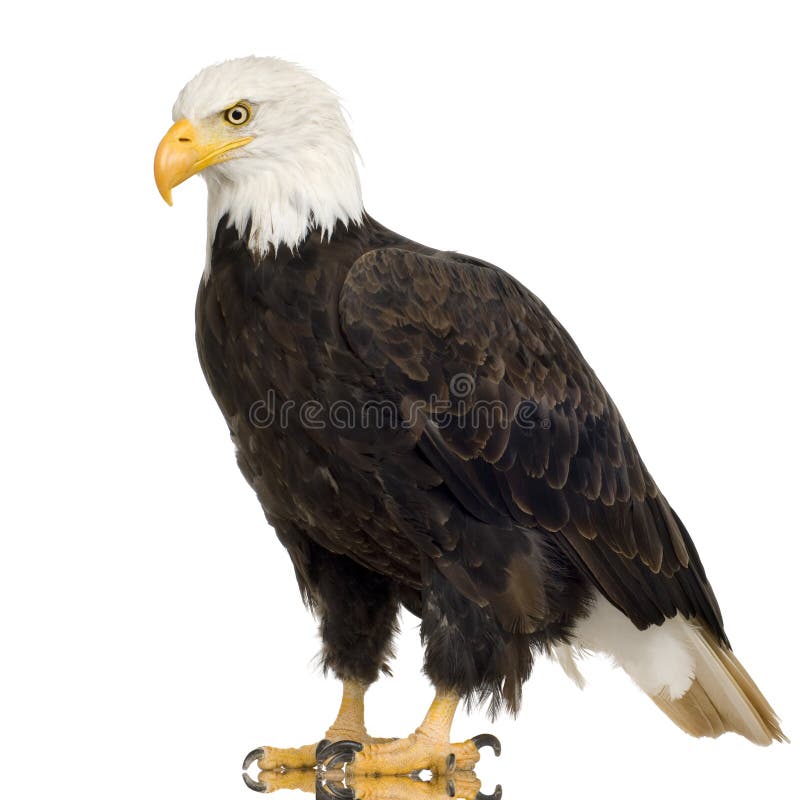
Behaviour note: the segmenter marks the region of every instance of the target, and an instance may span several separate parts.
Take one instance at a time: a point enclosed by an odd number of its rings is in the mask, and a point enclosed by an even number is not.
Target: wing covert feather
[[[426,254],[400,248],[382,248],[361,256],[350,270],[340,298],[340,320],[349,343],[393,401],[413,410],[417,444],[464,511],[485,523],[520,525],[549,531],[563,551],[598,589],[640,627],[657,624],[679,611],[688,617],[701,617],[723,641],[722,616],[688,533],[650,476],[617,409],[574,342],[542,302],[516,280],[490,264],[453,253]]]

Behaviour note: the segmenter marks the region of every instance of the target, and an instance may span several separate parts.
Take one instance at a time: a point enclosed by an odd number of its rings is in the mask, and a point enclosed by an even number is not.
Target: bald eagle
[[[500,745],[489,735],[451,744],[450,726],[459,701],[488,701],[491,709],[516,711],[536,653],[551,654],[580,682],[573,655],[582,649],[609,654],[675,724],[696,737],[735,732],[762,746],[784,738],[774,711],[730,649],[718,604],[689,533],[646,469],[619,412],[571,337],[540,300],[512,276],[477,258],[424,246],[386,228],[364,212],[353,141],[335,93],[296,64],[253,56],[208,67],[184,86],[173,109],[173,122],[155,156],[155,182],[167,203],[175,186],[199,172],[208,184],[207,260],[196,303],[196,338],[202,369],[230,430],[240,468],[290,557],[303,598],[319,620],[322,664],[343,682],[342,709],[320,743],[298,748],[260,747],[247,757],[264,769],[322,766],[362,774],[398,775],[428,768],[439,774],[474,766],[482,744]],[[425,669],[436,694],[420,728],[405,739],[379,740],[367,735],[363,714],[365,691],[388,666],[399,608],[420,617]]]

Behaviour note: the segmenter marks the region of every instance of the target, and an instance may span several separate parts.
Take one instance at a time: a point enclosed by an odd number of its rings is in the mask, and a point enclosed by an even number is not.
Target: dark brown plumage
[[[258,260],[224,217],[216,230],[208,279],[201,284],[197,304],[197,342],[204,373],[229,425],[240,465],[292,560],[303,595],[320,616],[324,663],[340,676],[370,683],[386,665],[399,604],[421,617],[427,670],[435,684],[516,709],[534,651],[562,642],[587,609],[594,587],[642,629],[679,613],[703,623],[719,642],[727,643],[718,606],[689,535],[650,477],[614,404],[568,334],[534,295],[498,268],[456,253],[435,252],[391,232],[369,218],[348,230],[340,223],[328,241],[314,230],[293,253],[284,247]],[[364,408],[397,415],[378,424]],[[338,410],[354,414],[340,425],[329,422]]]

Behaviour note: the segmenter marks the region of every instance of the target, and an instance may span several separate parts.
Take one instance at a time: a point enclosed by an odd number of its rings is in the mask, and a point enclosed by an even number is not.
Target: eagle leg
[[[380,776],[411,775],[428,769],[436,776],[445,776],[457,771],[472,771],[480,757],[479,748],[490,744],[497,756],[500,752],[500,743],[495,737],[485,734],[461,743],[451,743],[450,730],[460,699],[457,693],[447,690],[437,690],[434,700],[421,726],[407,738],[380,742],[359,742],[357,747],[351,742],[335,741],[321,748],[318,754],[320,763],[328,771],[346,769],[347,775],[376,775]]]
[[[256,761],[261,773],[291,770],[313,770],[319,762],[318,754],[333,742],[340,745],[345,744],[349,747],[360,747],[362,743],[376,743],[388,741],[368,736],[364,721],[364,696],[367,688],[365,684],[355,681],[343,681],[343,691],[341,704],[336,719],[327,731],[323,740],[317,743],[295,748],[260,747],[250,752],[245,758],[242,768],[244,772],[243,778],[248,786],[257,791],[268,791],[260,773],[258,781],[252,779],[246,770]]]

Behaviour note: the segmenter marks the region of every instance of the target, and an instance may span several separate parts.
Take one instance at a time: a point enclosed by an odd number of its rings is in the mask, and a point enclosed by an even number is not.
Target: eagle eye
[[[251,116],[251,110],[249,106],[242,102],[240,102],[228,109],[223,114],[225,121],[233,125],[239,126],[248,122]]]

